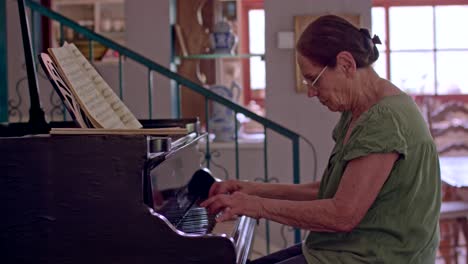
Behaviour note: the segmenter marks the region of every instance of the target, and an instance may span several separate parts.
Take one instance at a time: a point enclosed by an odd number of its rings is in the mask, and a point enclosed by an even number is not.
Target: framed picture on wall
[[[302,33],[309,24],[318,18],[323,15],[300,15],[294,17],[294,22],[295,42],[296,44]],[[298,64],[295,58],[296,78],[296,93],[303,93],[307,92],[307,87],[303,86],[302,80],[303,78]],[[354,25],[360,28],[362,25],[361,16],[358,14],[334,14],[341,17],[345,19]]]

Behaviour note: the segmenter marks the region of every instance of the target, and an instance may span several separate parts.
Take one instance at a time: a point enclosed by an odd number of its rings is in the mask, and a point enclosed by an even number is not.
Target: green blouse
[[[333,138],[336,143],[333,149],[321,182],[318,198],[323,199],[333,198],[347,164],[351,160],[373,153],[398,152],[400,156],[376,199],[360,223],[351,232],[310,232],[303,244],[303,252],[309,264],[340,263],[352,264],[356,263],[423,264],[434,263],[439,240],[438,220],[441,201],[441,188],[439,162],[436,149],[426,124],[411,97],[404,93],[384,98],[359,117],[346,145],[342,144],[351,119],[351,113],[347,112],[343,113],[333,132]]]

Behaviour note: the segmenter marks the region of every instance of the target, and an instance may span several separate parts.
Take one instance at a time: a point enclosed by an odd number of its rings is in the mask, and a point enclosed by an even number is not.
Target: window
[[[468,34],[459,28],[468,23],[468,0],[399,0],[395,1],[381,0],[373,0],[372,17],[372,31],[379,36],[384,45],[378,45],[381,58],[373,65],[379,75],[390,80],[400,88],[408,93],[416,95],[459,94],[468,94],[468,75],[464,74],[466,61],[468,61]],[[263,8],[263,0],[242,0],[241,5],[242,18],[241,53],[265,53],[265,44],[265,16]],[[263,100],[265,92],[265,62],[258,57],[254,57],[243,61],[244,95],[244,104],[252,100],[263,106]]]
[[[242,40],[241,53],[248,54],[265,54],[265,13],[263,7],[263,0],[243,0],[241,3],[242,21],[241,42]],[[258,56],[243,60],[243,73],[244,101],[245,105],[248,105],[250,101],[254,101],[261,106],[264,107],[264,101],[266,81],[265,68],[265,60]]]
[[[411,94],[436,94],[468,94],[468,75],[464,74],[464,65],[468,58],[468,35],[459,29],[468,22],[468,0],[404,0],[396,1],[374,0],[374,6],[372,10],[372,31],[379,36],[385,45],[379,45],[380,57],[373,67],[381,76],[390,80],[400,88]]]

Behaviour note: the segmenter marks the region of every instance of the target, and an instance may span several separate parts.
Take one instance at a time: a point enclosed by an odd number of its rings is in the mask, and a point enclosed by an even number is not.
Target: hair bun
[[[357,27],[345,19],[335,15],[324,15],[310,23],[303,32],[297,42],[296,47],[299,54],[316,63],[322,65],[327,65],[334,68],[337,64],[336,56],[341,51],[349,51],[353,57],[357,68],[361,68],[368,67],[379,58],[379,53],[376,44],[381,42],[376,36],[372,37],[368,29]]]
[[[380,39],[377,35],[374,34],[373,38],[371,39],[375,46],[377,44],[382,44],[381,40]]]

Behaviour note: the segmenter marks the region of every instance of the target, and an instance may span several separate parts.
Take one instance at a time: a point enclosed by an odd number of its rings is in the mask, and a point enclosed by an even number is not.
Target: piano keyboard
[[[238,219],[221,222],[216,222],[216,215],[210,214],[207,212],[205,208],[197,206],[198,199],[191,197],[188,193],[186,188],[182,188],[177,190],[175,195],[169,198],[161,209],[155,211],[162,215],[178,230],[188,234],[196,234],[200,235],[215,234],[221,235],[224,234],[228,237],[232,237],[236,240],[236,225],[240,225]]]
[[[205,208],[197,207],[189,210],[183,219],[177,223],[176,228],[181,231],[191,234],[210,234],[216,224],[215,217],[207,213]]]
[[[170,224],[173,231],[177,230],[180,232],[175,232],[180,239],[179,245],[186,239],[196,239],[201,243],[217,243],[215,247],[219,248],[216,254],[221,254],[225,261],[222,263],[232,263],[241,264],[245,263],[249,254],[256,223],[255,219],[243,216],[237,218],[229,221],[221,222],[216,222],[216,216],[207,212],[205,208],[199,206],[200,202],[207,198],[211,186],[216,180],[207,169],[198,169],[192,170],[193,167],[184,164],[189,160],[183,158],[185,152],[197,151],[195,149],[187,148],[178,151],[180,156],[171,156],[152,171],[152,184],[147,186],[152,186],[153,207],[158,217],[165,218],[165,223]],[[218,251],[222,248],[225,252]],[[194,242],[198,246],[202,246]]]

